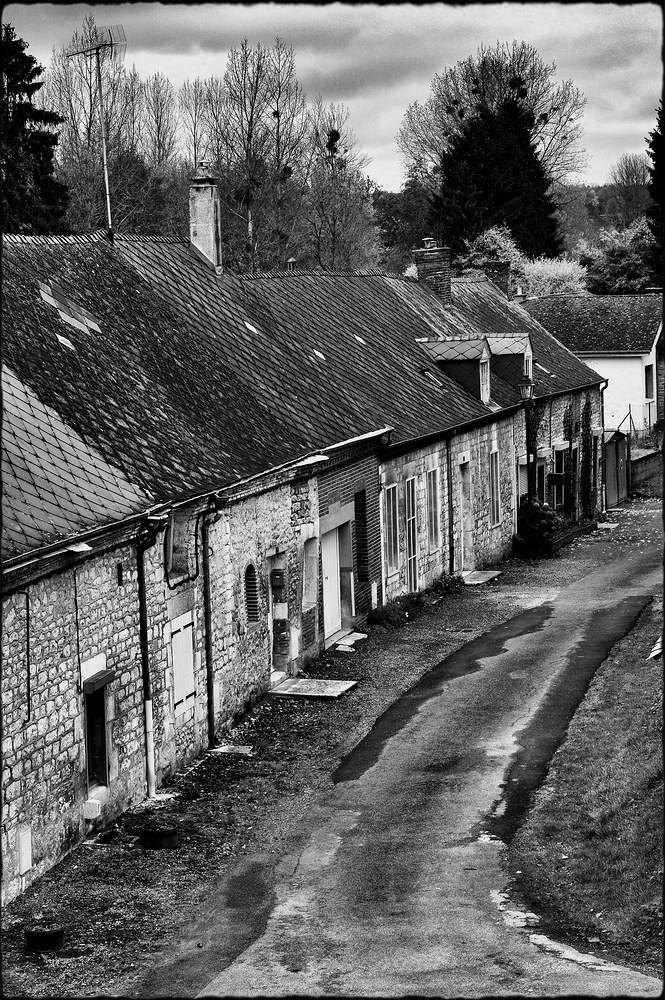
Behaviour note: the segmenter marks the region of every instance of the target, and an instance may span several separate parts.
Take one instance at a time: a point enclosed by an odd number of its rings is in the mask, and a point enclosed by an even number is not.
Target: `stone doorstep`
[[[326,698],[337,698],[346,691],[357,684],[357,681],[342,681],[323,679],[297,678],[288,678],[268,693],[272,696]]]
[[[461,574],[463,582],[465,586],[477,586],[490,581],[503,574],[502,571],[494,570],[488,570],[486,571],[466,571]]]
[[[607,521],[605,522],[598,522],[597,526],[598,530],[611,530],[616,528],[619,526],[619,522],[611,522]]]
[[[342,640],[345,640],[347,636],[351,636],[352,630],[347,628],[348,629],[340,629],[325,640],[325,650],[327,650]]]

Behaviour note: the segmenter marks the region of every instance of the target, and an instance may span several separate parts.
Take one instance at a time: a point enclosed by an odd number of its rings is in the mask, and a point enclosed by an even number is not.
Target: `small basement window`
[[[244,586],[245,596],[245,604],[247,620],[250,624],[259,622],[259,603],[257,574],[254,566],[250,563],[245,572]]]

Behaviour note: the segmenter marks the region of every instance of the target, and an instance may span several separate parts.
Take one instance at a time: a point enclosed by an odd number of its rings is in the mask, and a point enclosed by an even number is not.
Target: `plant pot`
[[[172,826],[161,826],[159,827],[147,826],[140,828],[141,844],[144,849],[172,849],[178,846],[180,838],[180,831],[178,827],[174,825]]]
[[[63,946],[64,942],[64,926],[55,923],[35,924],[24,929],[25,940],[28,950],[38,952],[42,952],[51,950],[56,951],[60,950]]]

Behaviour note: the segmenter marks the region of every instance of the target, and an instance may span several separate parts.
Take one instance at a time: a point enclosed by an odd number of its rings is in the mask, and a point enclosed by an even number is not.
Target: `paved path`
[[[615,642],[626,634],[649,598],[661,589],[660,553],[646,546],[605,565],[473,641],[437,665],[385,714],[338,771],[335,788],[306,813],[296,850],[279,860],[258,854],[248,858],[221,887],[215,912],[218,974],[199,995],[433,995],[445,997],[496,995],[661,995],[660,981],[552,945],[519,922],[502,894],[508,883],[501,860],[506,847],[487,832],[502,822],[517,822],[528,794],[530,760],[543,754],[571,713],[590,676]],[[508,773],[508,787],[504,798],[502,784]],[[232,944],[242,938],[242,951]]]

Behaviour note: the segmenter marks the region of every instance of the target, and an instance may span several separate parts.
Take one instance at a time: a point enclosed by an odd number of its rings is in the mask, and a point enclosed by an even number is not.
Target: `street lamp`
[[[530,456],[531,414],[531,408],[533,400],[534,386],[534,382],[532,378],[525,374],[519,379],[517,383],[521,399],[524,404],[527,466],[527,499],[530,504],[532,498],[532,480]]]

